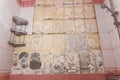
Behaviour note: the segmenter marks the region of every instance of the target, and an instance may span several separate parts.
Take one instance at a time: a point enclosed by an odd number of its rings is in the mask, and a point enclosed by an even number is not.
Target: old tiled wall
[[[94,10],[93,0],[36,0],[36,2],[34,16],[33,30],[33,34],[31,35],[26,36],[26,43],[27,43],[26,47],[18,48],[16,48],[13,59],[13,63],[12,74],[47,74],[60,73],[58,74],[67,73],[73,73],[77,74],[82,73],[100,73],[104,71],[103,68],[102,54],[100,48],[99,36],[98,33]]]

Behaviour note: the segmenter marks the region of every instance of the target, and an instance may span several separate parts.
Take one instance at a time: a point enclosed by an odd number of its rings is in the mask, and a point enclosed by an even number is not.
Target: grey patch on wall
[[[90,73],[90,66],[89,68],[90,62],[90,56],[88,52],[86,51],[82,51],[81,53],[80,51],[79,57],[79,61],[80,69],[80,73]]]
[[[19,58],[18,60],[18,54],[15,53],[13,56],[13,61],[12,65],[15,67],[17,67],[18,63]]]
[[[66,48],[66,52],[69,53],[79,53],[80,50],[87,49],[87,45],[86,36],[84,33],[76,33],[78,34],[67,35],[66,39],[67,41]]]
[[[64,68],[64,64],[61,63],[61,65],[54,65],[53,68],[53,72],[56,73],[64,73],[65,72]]]
[[[64,61],[64,56],[61,52],[61,54],[55,54],[53,55],[54,59],[54,63],[52,67],[53,69],[53,73],[60,73],[60,74],[65,72],[65,67],[64,63],[65,59]]]
[[[33,69],[40,69],[41,66],[40,55],[39,53],[34,53],[31,55],[30,62],[30,68]]]
[[[20,52],[19,58],[21,65],[22,68],[27,68],[28,66],[28,53],[26,52],[22,52],[21,54]]]
[[[102,72],[103,70],[103,63],[102,54],[101,50],[94,50],[90,51],[90,53],[91,63],[90,63],[92,67],[91,68],[91,72]]]
[[[15,68],[18,64],[18,62],[17,61],[13,61],[13,65]]]

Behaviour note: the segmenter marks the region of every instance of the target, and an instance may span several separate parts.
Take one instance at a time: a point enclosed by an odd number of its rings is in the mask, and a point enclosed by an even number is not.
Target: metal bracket
[[[101,8],[103,9],[107,8],[107,10],[111,12],[112,16],[118,15],[120,13],[117,11],[112,10],[105,4],[101,4]]]
[[[115,22],[114,25],[120,25],[120,22]]]
[[[113,11],[112,14],[112,16],[115,16],[119,14],[119,12],[117,11]]]

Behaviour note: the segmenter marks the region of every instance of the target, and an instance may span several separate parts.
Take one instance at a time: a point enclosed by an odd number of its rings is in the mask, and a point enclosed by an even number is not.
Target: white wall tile
[[[101,48],[105,50],[106,48],[106,50],[111,49],[112,49],[111,37],[109,33],[99,33],[100,35]]]
[[[114,55],[112,50],[102,50],[103,57],[104,65],[105,69],[114,69],[115,67],[115,63],[114,56],[112,55]]]
[[[120,48],[117,48],[113,50],[114,52],[115,59],[116,65],[117,68],[120,69]]]
[[[107,9],[102,9],[100,5],[96,5],[95,7],[96,13],[96,17],[98,25],[98,29],[100,33],[103,32],[109,32],[111,31],[116,27],[112,24],[114,23],[113,16],[112,18],[110,11],[109,13]]]
[[[20,17],[23,18],[27,19],[29,22],[29,24],[27,26],[27,30],[28,34],[31,34],[32,32],[33,20],[34,11],[34,7],[27,7],[25,8],[20,8]]]
[[[117,28],[115,28],[110,34],[112,42],[113,49],[114,48],[116,48],[120,46],[120,38],[119,37]]]

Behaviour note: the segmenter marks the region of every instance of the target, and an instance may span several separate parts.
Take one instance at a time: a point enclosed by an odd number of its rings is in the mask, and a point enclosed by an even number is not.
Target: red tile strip
[[[95,5],[96,4],[100,4],[104,3],[105,0],[94,0]]]
[[[49,75],[51,74],[41,75],[10,75],[10,80],[105,80],[105,77],[103,73],[101,74],[53,74]]]
[[[23,7],[33,7],[35,3],[35,0],[17,0],[20,6]]]
[[[9,73],[7,72],[0,72],[0,80],[9,80]]]

